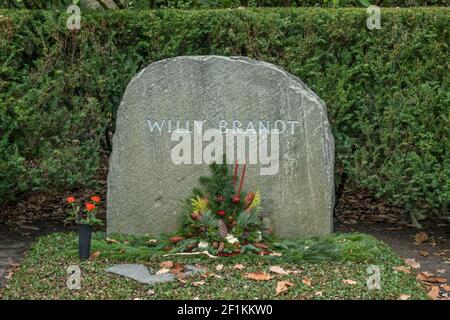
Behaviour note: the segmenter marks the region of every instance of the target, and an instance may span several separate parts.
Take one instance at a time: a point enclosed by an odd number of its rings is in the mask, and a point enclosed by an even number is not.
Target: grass
[[[283,253],[281,257],[261,256],[250,254],[229,258],[212,259],[205,256],[180,256],[164,257],[156,248],[148,245],[148,237],[113,237],[118,243],[106,242],[104,233],[95,233],[92,245],[92,251],[100,251],[100,256],[92,261],[80,262],[77,258],[77,239],[75,233],[56,233],[41,238],[33,245],[19,269],[15,272],[5,288],[0,291],[0,296],[4,299],[397,299],[401,295],[408,295],[413,299],[427,299],[426,293],[412,275],[396,271],[393,267],[403,265],[403,261],[394,254],[388,246],[372,237],[364,234],[336,234],[323,238],[301,239],[294,241],[285,241],[275,244],[277,252]],[[142,263],[158,271],[160,262],[168,260],[188,264],[198,264],[208,269],[207,276],[198,275],[188,278],[183,282],[177,281],[152,286],[139,284],[133,280],[107,273],[104,269],[115,263]],[[278,265],[284,269],[298,271],[287,275],[273,274],[273,279],[266,281],[249,280],[244,277],[245,272],[269,272],[269,266]],[[79,265],[82,273],[82,290],[70,290],[65,286],[68,276],[66,268],[71,265]],[[381,271],[381,290],[368,290],[366,283],[368,275],[367,268],[371,265],[377,265]],[[288,280],[294,284],[287,292],[275,296],[276,285],[279,280]],[[246,269],[238,270],[233,267],[237,263],[243,264]],[[347,278],[357,282],[353,285],[343,283]],[[216,271],[215,267],[220,264],[225,265],[221,271]],[[306,277],[311,281],[310,287],[303,282]]]

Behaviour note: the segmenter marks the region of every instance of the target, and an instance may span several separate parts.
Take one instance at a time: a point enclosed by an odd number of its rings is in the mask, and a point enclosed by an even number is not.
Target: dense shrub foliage
[[[83,8],[114,9],[145,9],[168,8],[182,8],[186,9],[201,8],[226,8],[249,7],[366,7],[372,4],[382,7],[404,7],[427,6],[449,6],[449,0],[112,0],[108,1],[104,0],[0,0],[0,8],[17,9],[63,9],[72,4],[80,5]]]
[[[449,215],[450,183],[450,113],[449,42],[450,9],[387,9],[382,11],[382,30],[368,30],[366,26],[367,16],[364,9],[260,9],[183,11],[169,10],[132,12],[125,10],[91,13],[82,16],[82,29],[76,34],[66,29],[67,16],[48,11],[0,11],[0,200],[11,199],[24,191],[84,185],[91,182],[98,166],[100,151],[109,149],[108,132],[113,131],[114,114],[128,81],[140,68],[153,61],[180,55],[241,55],[278,64],[299,77],[326,102],[336,141],[337,160],[353,181],[411,209],[424,205],[444,215]]]

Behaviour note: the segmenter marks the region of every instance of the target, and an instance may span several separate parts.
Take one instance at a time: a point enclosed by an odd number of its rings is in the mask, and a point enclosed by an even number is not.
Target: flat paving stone
[[[120,275],[134,280],[140,283],[145,284],[156,284],[174,281],[176,278],[172,273],[152,274],[146,266],[141,264],[117,264],[106,269],[106,271],[112,273]],[[206,269],[190,265],[186,265],[185,268],[186,272],[184,273],[188,276],[199,273],[203,273],[206,272]]]

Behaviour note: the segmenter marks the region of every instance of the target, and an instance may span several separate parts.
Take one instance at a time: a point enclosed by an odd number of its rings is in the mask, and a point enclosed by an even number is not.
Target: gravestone
[[[248,163],[244,190],[260,190],[262,196],[261,209],[269,214],[268,223],[276,235],[286,238],[329,234],[332,230],[332,215],[334,203],[334,141],[327,117],[325,103],[299,79],[276,65],[241,57],[201,56],[181,56],[152,63],[137,74],[128,84],[118,111],[108,178],[107,233],[142,234],[156,235],[176,230],[179,226],[179,216],[184,201],[198,184],[198,177],[210,174],[206,161],[208,143],[221,142],[218,138],[207,140],[206,133],[208,129],[214,129],[224,135],[224,151],[231,164],[238,152],[228,157],[233,144],[225,142],[225,135],[236,132],[257,133],[258,150],[244,160]],[[251,144],[249,139],[244,149],[250,153]],[[267,162],[267,154],[275,155]],[[181,140],[185,148],[180,152]]]

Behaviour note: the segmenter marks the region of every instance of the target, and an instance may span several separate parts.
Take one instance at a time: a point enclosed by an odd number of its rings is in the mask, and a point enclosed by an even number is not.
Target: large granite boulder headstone
[[[190,195],[193,187],[198,186],[198,177],[209,174],[208,164],[200,164],[193,154],[193,164],[175,164],[171,157],[172,150],[177,143],[171,140],[171,132],[183,128],[193,130],[199,121],[206,128],[219,128],[224,131],[239,127],[279,128],[279,168],[275,174],[261,175],[261,164],[248,165],[244,190],[260,190],[262,195],[261,209],[271,214],[268,222],[278,236],[287,238],[329,234],[332,230],[332,215],[334,203],[334,142],[323,101],[299,79],[275,65],[242,57],[200,56],[184,56],[160,61],[150,64],[132,79],[128,85],[118,111],[108,178],[107,233],[143,234],[155,235],[176,230],[179,226],[178,216],[181,212],[184,199]]]

